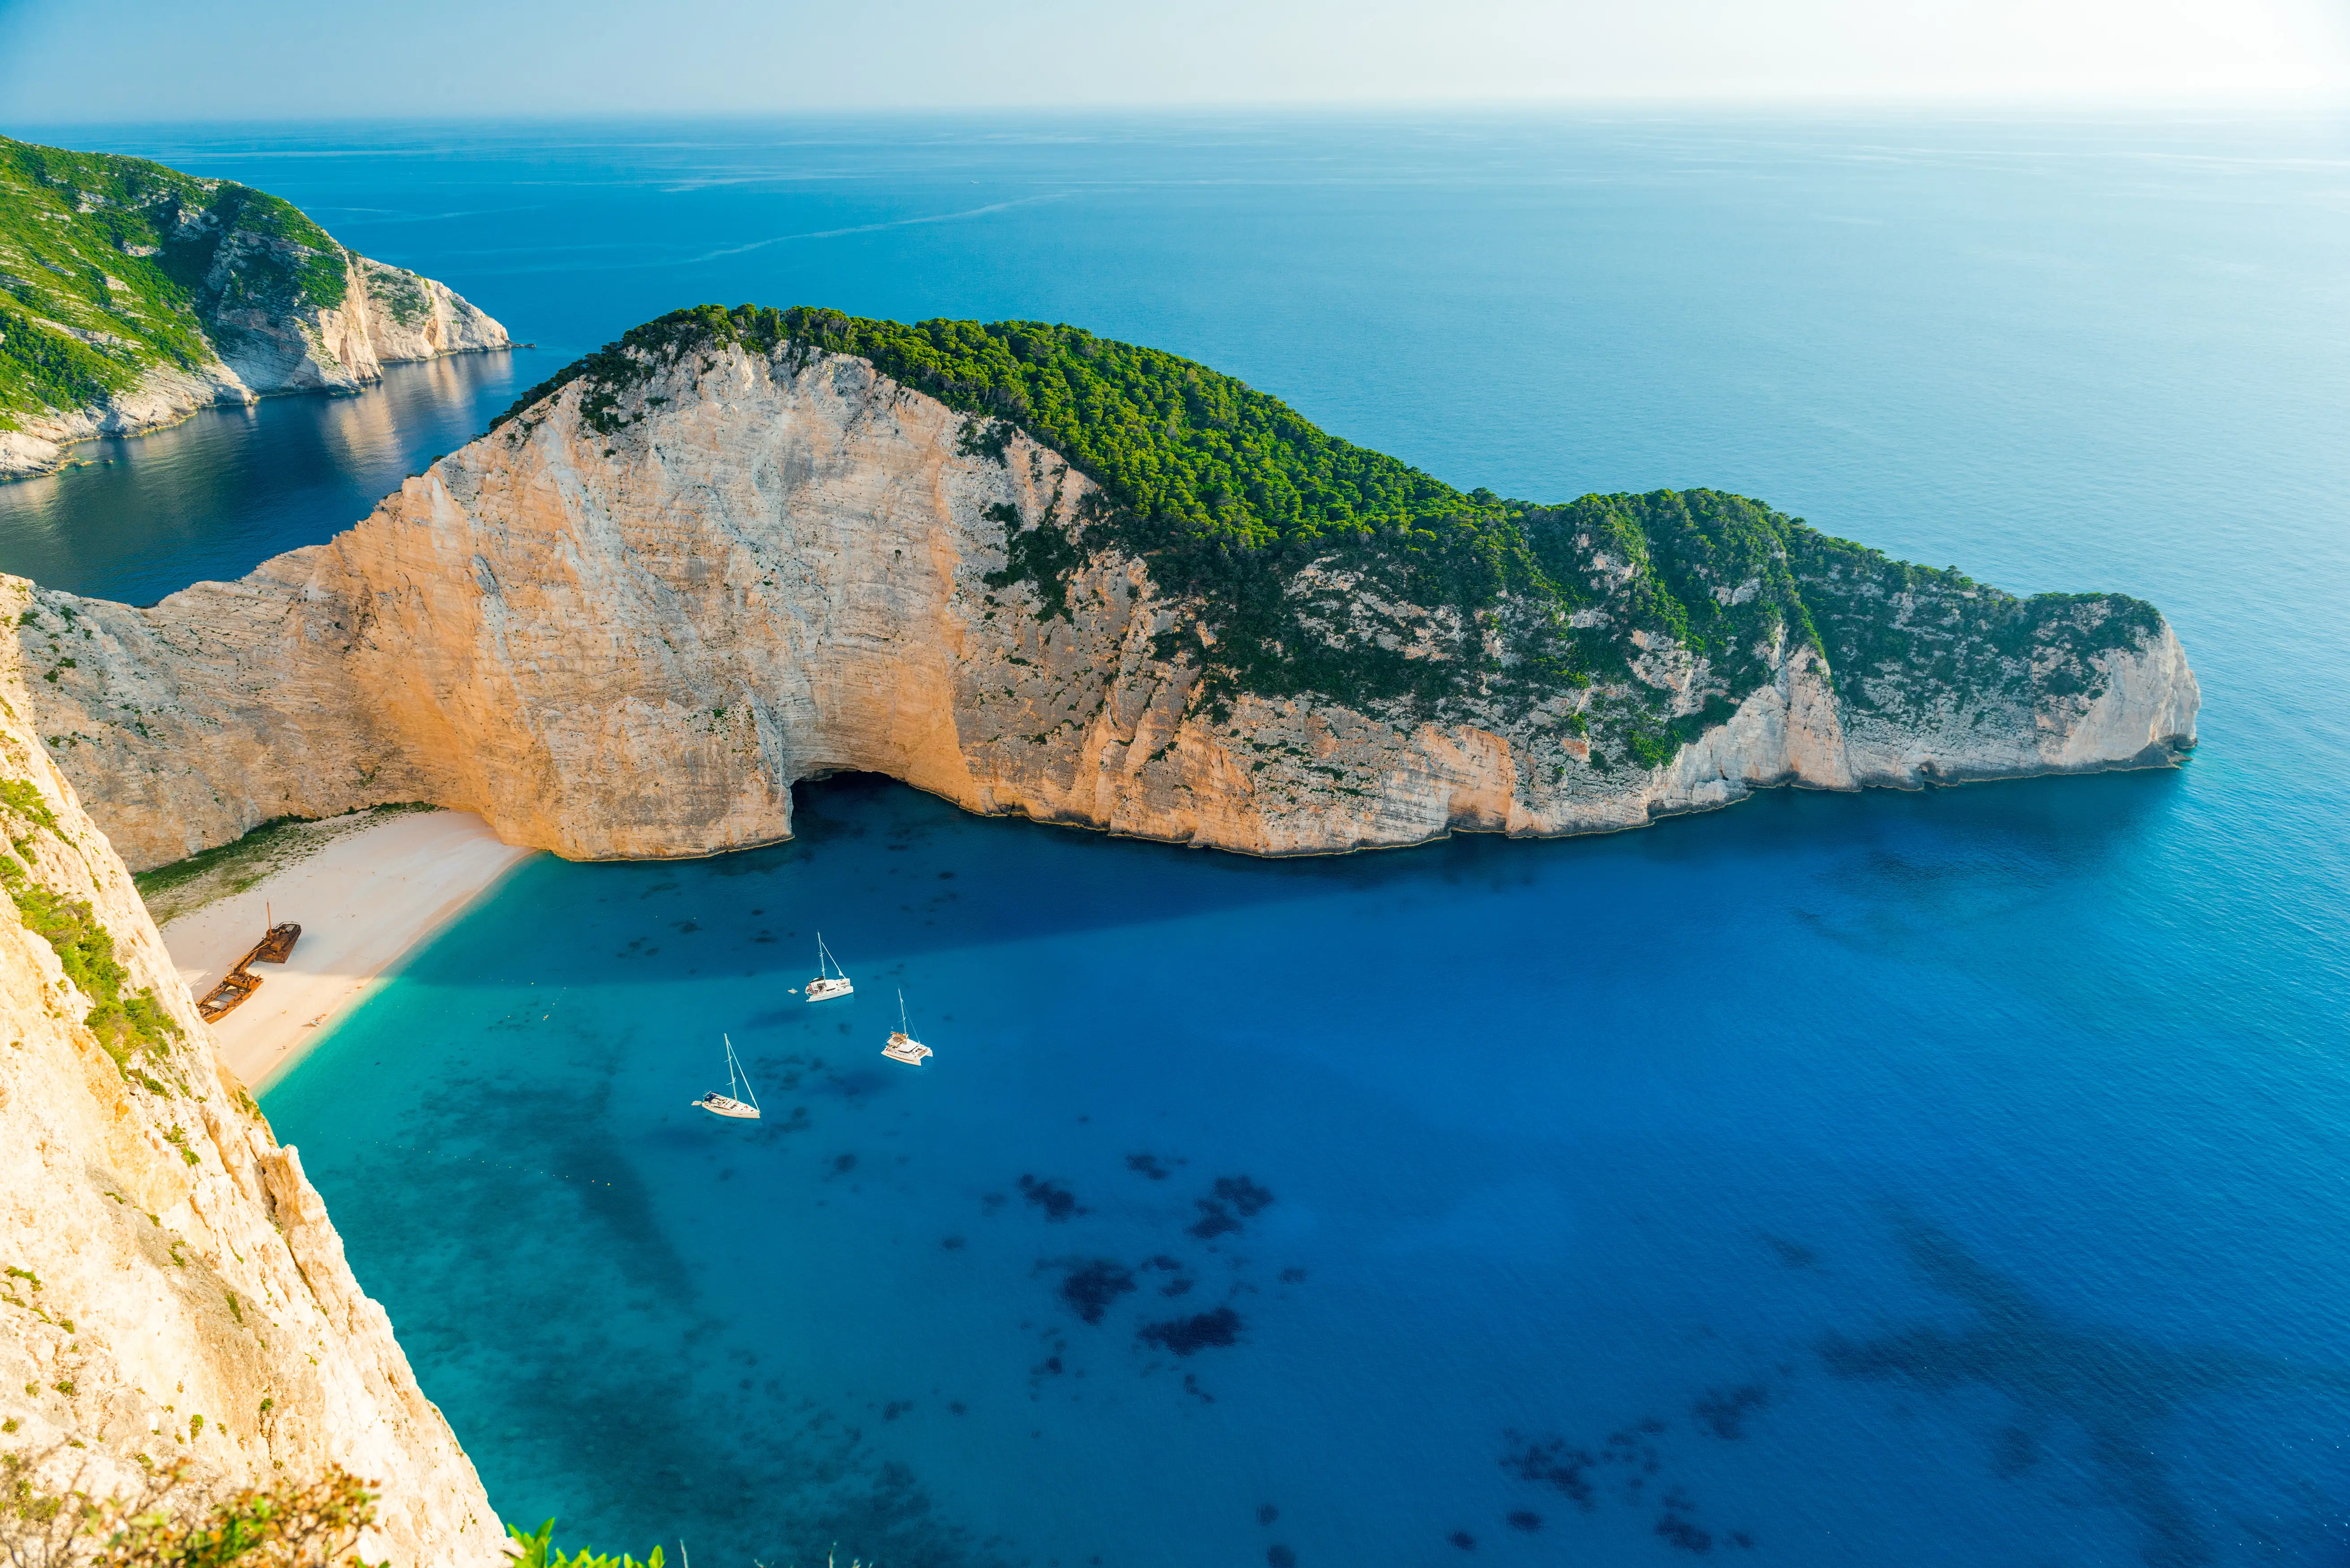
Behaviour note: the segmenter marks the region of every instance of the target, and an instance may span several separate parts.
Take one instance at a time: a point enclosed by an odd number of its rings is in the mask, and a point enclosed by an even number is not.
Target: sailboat
[[[909,1065],[922,1065],[923,1059],[934,1054],[930,1048],[912,1037],[907,1019],[901,990],[899,993],[901,1014],[901,1028],[890,1033],[882,1054],[892,1060]]]
[[[805,994],[808,1001],[815,1002],[849,995],[853,992],[853,984],[826,947],[819,931],[817,938],[819,955],[819,975],[807,983]]]
[[[730,1077],[729,1093],[710,1092],[691,1104],[720,1116],[744,1119],[760,1119],[761,1113],[747,1078],[732,1049],[731,1037],[721,1035],[725,1044],[725,1053]],[[734,1096],[738,1087],[742,1095],[749,1096],[748,1104]]]

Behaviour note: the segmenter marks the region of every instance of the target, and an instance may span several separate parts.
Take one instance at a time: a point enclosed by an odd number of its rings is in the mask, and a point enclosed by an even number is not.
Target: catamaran
[[[903,1064],[921,1066],[924,1059],[933,1054],[931,1049],[911,1036],[901,990],[899,993],[901,1013],[901,1028],[891,1033],[882,1053],[886,1056]]]
[[[819,975],[808,982],[805,994],[807,1001],[814,1002],[848,995],[853,992],[853,984],[826,947],[819,932],[817,938],[819,955]]]
[[[691,1104],[714,1115],[729,1118],[760,1119],[761,1113],[747,1078],[732,1049],[730,1037],[723,1035],[730,1077],[729,1093],[710,1092]],[[738,1087],[742,1095],[749,1096],[748,1103],[734,1096]]]

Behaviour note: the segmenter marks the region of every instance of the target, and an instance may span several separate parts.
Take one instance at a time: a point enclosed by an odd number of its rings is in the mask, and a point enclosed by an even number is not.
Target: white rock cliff
[[[0,812],[12,898],[0,898],[0,1449],[32,1462],[23,1480],[37,1494],[132,1495],[151,1471],[185,1460],[207,1489],[315,1479],[332,1462],[379,1486],[380,1518],[360,1544],[365,1559],[411,1568],[501,1562],[501,1526],[446,1422],[419,1389],[383,1311],[361,1291],[294,1147],[279,1146],[252,1100],[216,1068],[210,1040],[124,868],[33,732],[21,665],[0,653]],[[79,901],[108,933],[129,994],[147,988],[180,1033],[156,1050],[110,1054],[85,1020],[99,999],[78,990],[56,950],[19,912]],[[24,592],[0,589],[0,610],[22,613]]]
[[[302,391],[349,392],[381,379],[383,365],[511,347],[508,334],[499,323],[436,280],[345,252],[345,294],[341,306],[280,314],[263,310],[223,311],[211,337],[217,358],[190,370],[167,363],[148,368],[134,386],[85,408],[20,412],[16,431],[0,431],[0,481],[53,471],[65,461],[65,447],[95,436],[136,434],[176,424],[204,407],[251,404],[262,395]],[[214,267],[233,267],[235,255],[225,246]]]
[[[144,610],[42,591],[0,638],[21,642],[45,744],[130,865],[166,863],[284,814],[317,817],[386,800],[421,799],[484,814],[507,840],[578,857],[703,855],[786,836],[794,781],[840,769],[883,772],[973,809],[1270,856],[1411,844],[1461,828],[1536,836],[1623,828],[1788,783],[1834,790],[2168,763],[2193,739],[2198,689],[2168,626],[2096,641],[2115,602],[2089,596],[2063,612],[2095,651],[2045,680],[2061,647],[2024,650],[2016,679],[1983,691],[1871,675],[1866,700],[1838,693],[1813,645],[1782,632],[1762,649],[1772,675],[1659,766],[1614,764],[1580,736],[1598,688],[1439,722],[1395,702],[1202,696],[1194,662],[1159,650],[1193,608],[1160,593],[1145,561],[1094,546],[1066,580],[1066,618],[1050,617],[1034,583],[989,587],[1014,533],[1077,516],[1092,484],[1055,454],[1015,435],[999,461],[964,441],[965,417],[850,357],[758,353],[726,344],[650,369],[598,430],[581,381],[432,467],[333,542],[276,557],[237,584],[200,584]],[[1333,618],[1436,645],[1440,618],[1308,573],[1295,591],[1329,594]],[[1693,713],[1709,678],[1701,658],[1636,632],[1638,681]],[[1949,608],[1901,595],[1866,612],[1924,639]],[[1586,564],[1596,582],[1631,576],[1596,547]]]

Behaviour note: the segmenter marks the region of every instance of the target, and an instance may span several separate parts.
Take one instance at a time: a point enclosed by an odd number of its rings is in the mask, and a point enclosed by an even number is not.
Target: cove
[[[432,947],[265,1100],[280,1137],[297,1145],[424,1384],[474,1454],[499,1511],[612,1546],[680,1539],[713,1560],[928,1563],[1450,1561],[1639,1560],[1704,1551],[1816,1563],[2222,1561],[2250,1520],[2314,1552],[2332,1528],[2304,1484],[2345,1480],[2329,1437],[2350,1409],[2350,1300],[2327,1264],[2345,1213],[2326,1135],[2273,1109],[2340,1094],[2324,1019],[2280,1002],[2255,1019],[2193,969],[2156,997],[2133,979],[2182,851],[2183,775],[2154,773],[1859,797],[1784,793],[1640,834],[1543,844],[1463,837],[1413,851],[1271,863],[967,816],[896,784],[856,776],[803,788],[793,843],[702,862],[527,866]],[[766,1108],[758,1125],[719,1124],[687,1102],[724,1079],[719,1033],[730,1032]],[[858,983],[852,1001],[803,1003],[818,925]],[[878,1055],[901,989],[935,1060],[915,1072]]]
[[[2350,393],[2350,166],[2336,123],[1621,116],[1309,120],[1305,118],[58,130],[39,139],[147,155],[285,194],[361,250],[445,280],[546,349],[518,387],[662,310],[696,302],[826,303],[867,315],[1066,320],[1225,367],[1346,437],[1518,496],[1711,483],[1773,502],[1833,533],[2014,589],[2114,587],[2160,605],[2205,683],[2201,747],[2181,771],[1861,797],[1781,794],[1625,836],[1540,845],[1471,839],[1342,860],[1263,864],[957,815],[903,789],[845,778],[802,789],[795,842],[687,866],[534,866],[428,950],[265,1102],[326,1190],[354,1261],[506,1513],[614,1552],[682,1535],[699,1561],[956,1563],[2339,1563],[2350,1160],[2350,452],[2338,430]],[[326,537],[513,399],[486,391],[389,462],[390,478],[236,545],[270,462],[183,514],[204,564],[111,579],[109,507],[53,514],[41,581],[140,600]],[[771,1114],[747,1139],[684,1106],[722,1081],[721,1030],[743,1049]],[[818,920],[859,981],[855,1002],[800,1004]],[[878,1057],[900,981],[938,1061],[917,1076]]]

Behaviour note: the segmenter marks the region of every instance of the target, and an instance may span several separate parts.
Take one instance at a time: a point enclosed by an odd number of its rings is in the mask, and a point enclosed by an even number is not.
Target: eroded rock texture
[[[1504,598],[1474,613],[1421,606],[1339,564],[1307,563],[1288,584],[1295,625],[1324,662],[1373,647],[1446,670],[1441,692],[1252,691],[1213,680],[1216,628],[1099,524],[1090,481],[1023,435],[975,441],[966,417],[844,355],[718,342],[648,364],[626,387],[579,380],[432,468],[332,543],[279,556],[238,583],[199,585],[143,611],[44,591],[16,625],[47,747],[130,865],[165,863],[274,818],[415,798],[483,813],[507,839],[579,857],[701,855],[785,836],[793,781],[842,768],[884,772],[969,807],[1259,854],[1315,853],[1417,842],[1458,827],[1546,836],[1625,827],[1788,782],[1835,789],[2162,764],[2192,742],[2199,692],[2175,635],[2149,606],[2115,595],[2014,599],[1951,574],[1922,573],[1712,493],[1596,500],[1534,520],[1546,569],[1578,596],[1572,616]],[[1645,624],[1638,602],[1663,576],[1721,605],[1738,635],[1698,649]],[[1600,674],[1548,675],[1519,622],[1539,611],[1604,655]]]
[[[252,1100],[216,1068],[209,1037],[123,867],[34,734],[21,666],[0,658],[0,1451],[28,1462],[31,1495],[135,1496],[147,1475],[184,1459],[205,1490],[317,1477],[331,1462],[379,1485],[380,1517],[361,1554],[404,1567],[499,1563],[501,1528],[446,1422],[419,1389],[383,1310],[362,1292],[294,1147],[279,1146]],[[24,592],[0,588],[0,610],[22,613]]]

